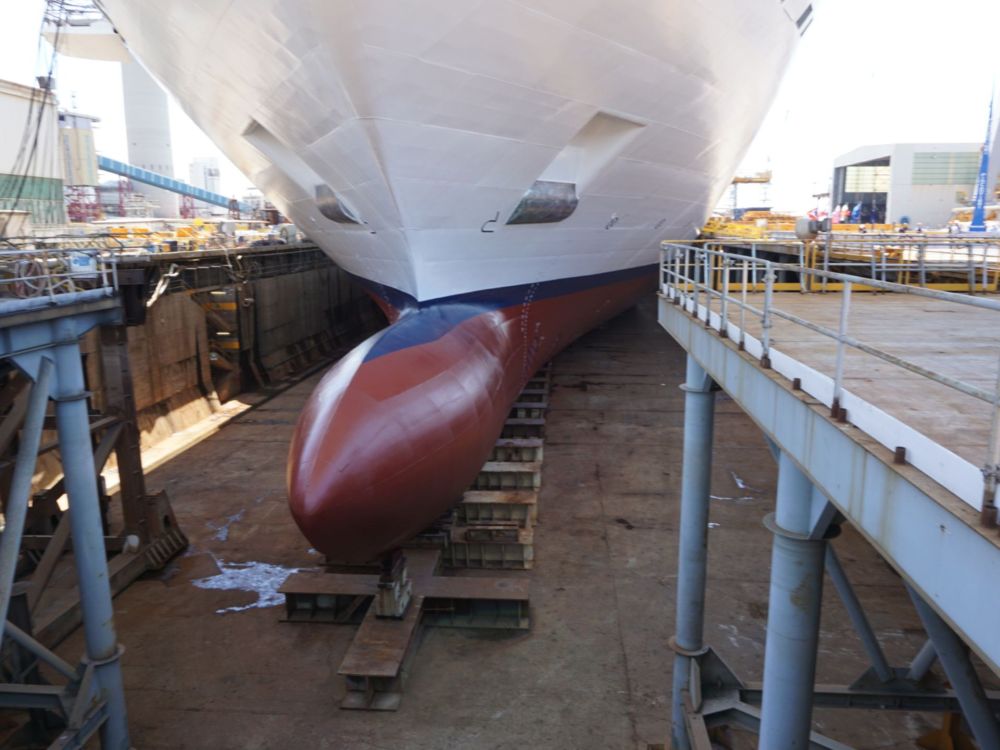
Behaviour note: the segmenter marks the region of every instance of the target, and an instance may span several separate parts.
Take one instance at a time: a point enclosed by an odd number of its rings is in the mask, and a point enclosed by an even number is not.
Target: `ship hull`
[[[587,329],[632,303],[649,283],[661,240],[692,238],[720,198],[766,112],[795,44],[811,19],[809,0],[622,0],[300,0],[100,1],[128,46],[222,150],[305,234],[377,295],[395,323],[351,353],[325,377],[302,414],[288,461],[291,512],[315,547],[335,558],[360,561],[402,542],[458,499],[485,460],[517,393],[535,368]]]
[[[305,405],[291,446],[288,475],[290,505],[296,521],[313,546],[335,560],[365,563],[405,542],[455,504],[475,478],[501,431],[511,406],[526,383],[542,364],[582,333],[627,308],[655,287],[655,266],[614,273],[483,292],[433,304],[405,306],[396,322],[358,347],[328,372]],[[401,304],[398,296],[381,295],[384,300]]]
[[[100,0],[127,45],[219,147],[287,217],[350,273],[427,301],[480,290],[612,272],[654,263],[660,240],[691,238],[719,201],[766,111],[808,15],[808,0],[716,0],[709,4],[677,0],[374,0],[362,3],[345,0],[211,2]]]

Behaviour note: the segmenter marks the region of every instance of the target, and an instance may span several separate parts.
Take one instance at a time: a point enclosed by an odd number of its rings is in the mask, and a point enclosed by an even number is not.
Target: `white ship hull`
[[[294,222],[349,272],[425,301],[473,291],[612,272],[654,263],[661,239],[691,237],[720,197],[761,121],[800,33],[811,19],[807,0],[407,0],[240,0],[102,1],[103,7],[132,51],[224,152]],[[537,184],[562,190],[547,218],[566,217],[549,223],[509,223],[512,217],[539,218],[521,202]]]

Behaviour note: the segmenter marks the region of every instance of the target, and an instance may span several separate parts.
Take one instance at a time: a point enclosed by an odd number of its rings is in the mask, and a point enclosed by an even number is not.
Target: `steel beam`
[[[876,675],[881,682],[888,682],[895,676],[889,664],[859,600],[852,587],[832,545],[827,545],[826,554],[826,570],[832,581],[861,641]]]
[[[713,384],[697,361],[689,356],[687,360],[686,380],[682,388],[685,392],[685,402],[681,502],[679,533],[679,553],[676,604],[676,634],[671,642],[675,651],[672,688],[672,742],[677,750],[688,750],[692,747],[685,722],[684,694],[690,690],[691,661],[702,653],[707,563],[707,528],[709,512],[714,406]]]
[[[912,661],[907,672],[907,679],[916,682],[920,682],[930,670],[937,658],[937,654],[932,641],[928,639],[921,648]]]
[[[67,494],[70,502],[70,521],[83,613],[87,658],[94,666],[99,690],[108,707],[108,718],[101,728],[102,747],[106,750],[128,750],[129,742],[122,677],[119,660],[120,653],[113,624],[113,609],[97,488],[97,481],[91,445],[85,386],[76,328],[70,319],[53,322],[56,344],[54,349],[57,378],[55,393],[57,426]]]
[[[782,451],[779,460],[776,509],[768,524],[774,534],[764,662],[764,674],[759,747],[763,750],[796,750],[810,747],[812,700],[819,634],[825,541],[810,538],[813,530],[813,485],[787,453]]]
[[[906,688],[898,681],[889,688],[859,688],[853,685],[837,685],[817,684],[813,693],[813,706],[818,708],[884,710],[936,713],[955,712],[962,710],[956,691],[948,689],[923,689],[916,685]],[[751,682],[738,691],[739,701],[760,706],[763,692],[761,684]],[[1000,710],[1000,691],[987,691],[986,698],[994,710]]]
[[[42,359],[37,380],[31,390],[24,426],[21,432],[17,458],[9,491],[4,504],[4,527],[0,545],[0,645],[2,640],[15,578],[17,563],[27,514],[32,481],[35,470],[49,396],[52,365],[50,360]]]
[[[1000,573],[1000,542],[992,532],[979,528],[978,512],[910,466],[894,465],[892,452],[849,425],[831,421],[828,408],[802,391],[793,391],[790,383],[777,373],[761,369],[757,361],[676,306],[660,298],[660,323],[781,449],[786,452],[841,513],[979,655],[996,673],[1000,670],[1000,597],[981,595],[994,589]]]
[[[981,748],[1000,748],[1000,727],[990,705],[984,690],[972,664],[966,647],[955,633],[936,613],[918,593],[907,587],[916,609],[933,644],[939,659],[961,705],[963,714]]]

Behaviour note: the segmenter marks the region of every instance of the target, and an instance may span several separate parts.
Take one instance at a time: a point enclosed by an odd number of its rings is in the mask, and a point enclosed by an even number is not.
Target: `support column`
[[[951,627],[932,609],[916,591],[907,585],[908,591],[923,624],[932,642],[935,651],[958,699],[964,716],[981,748],[1000,748],[1000,727],[987,699],[982,686],[969,657],[968,649]]]
[[[686,380],[682,388],[685,392],[685,401],[678,575],[676,599],[676,634],[672,640],[675,653],[672,690],[672,743],[679,750],[689,750],[690,744],[685,726],[683,692],[688,690],[692,658],[703,650],[703,628],[707,563],[707,528],[709,512],[714,406],[712,382],[703,368],[688,354]]]
[[[97,686],[107,704],[108,718],[101,728],[101,741],[103,750],[128,750],[129,742],[123,684],[119,660],[119,649],[113,624],[113,610],[91,441],[81,358],[75,326],[69,319],[55,322],[58,344],[55,348],[57,383],[54,395],[59,443],[65,477],[65,488],[70,500],[69,518],[73,541],[73,549],[79,584],[87,658],[94,666]]]
[[[786,453],[782,452],[779,459],[776,511],[766,522],[774,533],[764,667],[761,723],[759,749],[764,750],[796,750],[808,748],[820,620],[820,611],[826,541],[808,539],[810,531],[812,484]]]

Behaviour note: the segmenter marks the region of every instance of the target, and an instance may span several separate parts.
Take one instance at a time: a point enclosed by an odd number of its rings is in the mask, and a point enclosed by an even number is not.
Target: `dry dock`
[[[398,713],[376,715],[338,710],[344,688],[335,671],[352,637],[348,626],[283,623],[280,598],[268,598],[289,570],[319,565],[289,517],[284,494],[284,455],[297,413],[318,376],[313,376],[237,418],[214,435],[147,475],[150,489],[166,489],[192,547],[160,574],[137,581],[114,600],[133,744],[146,750],[189,748],[408,748],[639,748],[665,743],[669,732],[672,653],[666,642],[673,633],[683,409],[684,352],[658,327],[652,298],[577,342],[555,360],[534,571],[513,573],[531,578],[534,628],[526,634],[495,636],[479,631],[426,630]],[[715,648],[739,673],[756,677],[762,670],[772,535],[761,523],[774,504],[776,466],[760,432],[735,404],[719,395],[714,446],[706,634]],[[921,645],[924,633],[898,578],[849,527],[836,544],[890,660],[903,662]],[[913,748],[913,739],[939,723],[938,715],[816,710],[816,729],[860,748]],[[818,673],[820,682],[849,682],[867,666],[845,612],[830,587],[825,593]],[[78,631],[59,648],[67,656],[80,653],[83,637]]]

